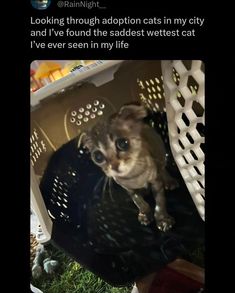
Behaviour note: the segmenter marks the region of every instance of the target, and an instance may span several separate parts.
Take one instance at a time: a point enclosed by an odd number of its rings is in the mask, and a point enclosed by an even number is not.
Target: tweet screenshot
[[[95,1],[29,0],[28,27],[28,73],[30,104],[30,278],[29,284],[31,292],[40,293],[195,293],[204,292],[205,215],[205,74],[207,66],[203,54],[204,49],[202,40],[206,36],[207,18],[201,14],[182,14],[170,15],[167,10],[155,9],[145,3],[135,4],[140,8],[139,12],[110,1]]]

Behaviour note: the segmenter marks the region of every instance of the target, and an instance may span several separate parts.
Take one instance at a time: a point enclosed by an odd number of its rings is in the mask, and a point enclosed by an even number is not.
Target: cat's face
[[[107,121],[97,124],[86,136],[84,140],[84,144],[90,151],[93,162],[102,168],[105,174],[109,177],[126,177],[138,163],[140,153],[142,145],[141,136],[142,123],[141,119],[146,116],[146,110],[141,106],[131,105],[122,107],[119,113],[115,114]]]

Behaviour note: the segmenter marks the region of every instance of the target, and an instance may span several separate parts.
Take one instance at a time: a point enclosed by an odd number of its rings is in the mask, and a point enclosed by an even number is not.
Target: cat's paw
[[[138,215],[138,219],[141,224],[146,226],[150,224],[151,223],[153,219],[149,216],[147,214],[143,213],[140,212]]]
[[[168,215],[167,215],[162,218],[157,220],[157,228],[163,232],[165,232],[171,229],[175,223],[175,222],[174,218]]]

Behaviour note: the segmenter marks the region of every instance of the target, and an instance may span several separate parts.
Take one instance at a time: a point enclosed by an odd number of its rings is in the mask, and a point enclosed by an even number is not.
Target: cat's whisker
[[[102,176],[96,184],[93,191],[96,192],[98,188],[102,181],[103,180],[105,179],[105,175],[103,176]]]
[[[135,159],[134,165],[135,163],[135,167],[145,164],[145,161],[140,159],[136,160]]]
[[[112,178],[109,178],[108,183],[109,181],[109,192],[111,200],[114,202],[114,199],[112,193],[112,185],[111,187],[112,182]]]
[[[102,197],[104,197],[106,190],[106,188],[109,177],[105,176],[104,185],[103,186],[102,193]]]

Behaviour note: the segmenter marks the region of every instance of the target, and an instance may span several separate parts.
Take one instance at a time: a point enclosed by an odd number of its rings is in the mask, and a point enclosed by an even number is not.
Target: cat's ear
[[[86,132],[82,133],[79,139],[78,144],[78,146],[79,148],[82,143],[83,147],[88,148],[90,151],[92,147],[92,141],[90,136],[89,133],[84,133]]]
[[[146,117],[148,113],[147,112],[146,108],[142,105],[128,104],[130,105],[125,105],[122,107],[121,108],[118,114],[119,117],[125,120],[134,120],[136,121],[141,120]]]

